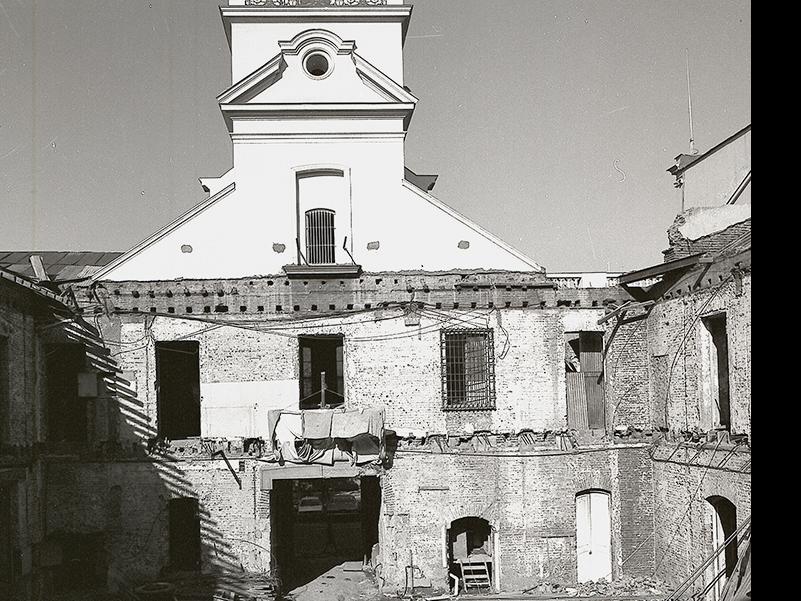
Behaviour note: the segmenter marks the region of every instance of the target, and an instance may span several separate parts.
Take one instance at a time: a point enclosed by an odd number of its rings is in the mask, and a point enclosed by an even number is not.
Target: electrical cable
[[[722,438],[718,440],[711,458],[700,478],[698,486],[693,494],[690,496],[690,500],[687,507],[682,515],[672,536],[659,561],[655,566],[652,576],[653,574],[654,576],[664,560],[678,533],[684,520],[689,513],[695,501],[695,497],[701,489],[704,480],[710,468],[712,462],[722,442]]]

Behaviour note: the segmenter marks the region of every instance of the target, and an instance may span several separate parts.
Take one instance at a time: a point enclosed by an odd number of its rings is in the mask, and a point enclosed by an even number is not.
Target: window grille
[[[443,410],[488,410],[495,409],[495,386],[493,333],[491,329],[450,329],[441,331],[442,382]]]
[[[329,264],[335,264],[334,211],[326,209],[313,209],[305,212],[306,236],[306,260],[310,265]]]

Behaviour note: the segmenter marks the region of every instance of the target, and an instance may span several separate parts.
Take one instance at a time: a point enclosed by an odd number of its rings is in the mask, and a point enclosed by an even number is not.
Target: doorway
[[[201,538],[198,499],[194,498],[178,498],[169,500],[169,547],[170,569],[178,571],[200,571],[201,565]]]
[[[611,495],[608,491],[594,490],[589,490],[578,494],[576,498],[576,534],[577,556],[577,579],[579,583],[602,579],[612,581],[611,527],[610,504]]]
[[[482,518],[470,516],[460,518],[451,522],[447,532],[447,551],[449,572],[458,578],[466,592],[477,589],[491,589],[496,581],[495,572],[497,566],[494,557],[493,530],[489,522]]]
[[[731,537],[723,552],[717,554],[705,574],[705,580],[709,588],[709,599],[716,601],[721,597],[725,583],[734,571],[738,560],[737,553],[737,540],[733,535],[736,529],[736,507],[726,498],[719,496],[712,496],[707,498],[706,511],[706,525],[710,534],[708,541],[707,555],[714,553]]]
[[[381,499],[380,486],[377,476],[364,477],[273,480],[271,496],[272,547],[283,595],[344,570],[360,573],[364,564],[372,559],[373,548],[378,541],[378,524]]]

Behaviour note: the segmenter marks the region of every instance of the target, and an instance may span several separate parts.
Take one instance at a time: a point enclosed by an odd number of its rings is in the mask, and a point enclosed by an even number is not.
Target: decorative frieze
[[[245,6],[300,7],[327,7],[325,6],[340,7],[369,6],[382,6],[387,5],[387,0],[245,0]]]

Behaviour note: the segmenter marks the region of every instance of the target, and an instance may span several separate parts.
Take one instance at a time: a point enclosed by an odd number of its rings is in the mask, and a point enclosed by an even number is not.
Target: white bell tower
[[[267,276],[332,279],[356,278],[363,272],[468,269],[542,270],[539,265],[429,194],[433,180],[407,179],[403,143],[418,99],[403,84],[403,46],[412,8],[398,0],[231,0],[220,9],[231,54],[232,84],[216,97],[232,142],[232,168],[223,175],[199,180],[209,197],[108,265],[96,277],[123,280],[166,280],[178,278],[233,278]]]

